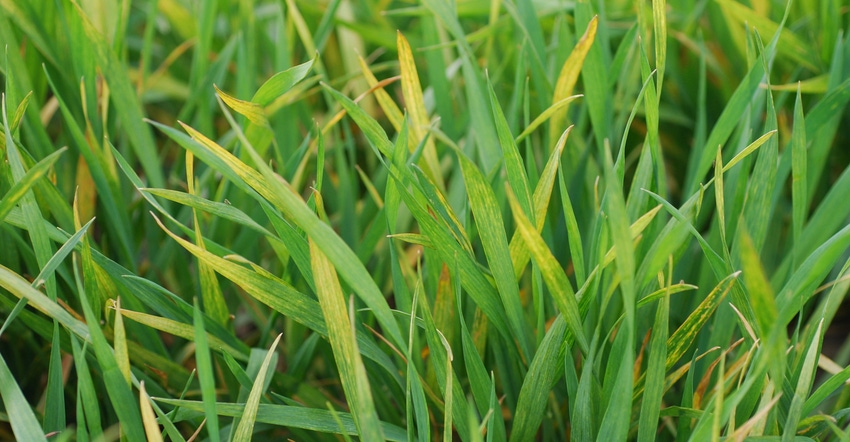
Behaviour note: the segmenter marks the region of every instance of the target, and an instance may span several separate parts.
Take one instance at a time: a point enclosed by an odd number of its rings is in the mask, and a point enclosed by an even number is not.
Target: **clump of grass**
[[[237,440],[290,438],[296,440],[573,440],[848,439],[850,350],[841,318],[848,280],[850,160],[841,148],[848,101],[846,8],[835,1],[788,4],[677,1],[544,3],[519,1],[325,2],[28,2],[0,1],[3,88],[0,178],[0,306],[6,317],[0,329],[0,393],[4,408],[0,437],[22,440]]]

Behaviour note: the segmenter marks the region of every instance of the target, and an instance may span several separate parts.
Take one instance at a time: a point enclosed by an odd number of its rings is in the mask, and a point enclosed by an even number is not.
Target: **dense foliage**
[[[560,1],[488,0],[242,0],[0,0],[2,119],[0,178],[0,391],[0,439],[37,440],[251,440],[508,440],[637,440],[850,439],[850,352],[843,299],[850,286],[850,175],[846,109],[850,96],[850,43],[847,2],[746,0]]]

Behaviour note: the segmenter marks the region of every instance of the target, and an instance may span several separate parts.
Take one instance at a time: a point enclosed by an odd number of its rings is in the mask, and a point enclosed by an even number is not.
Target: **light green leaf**
[[[264,392],[266,375],[278,344],[283,334],[279,334],[271,346],[257,374],[234,435],[233,440],[237,442],[247,442],[251,440],[254,426],[259,406],[260,399]]]
[[[380,440],[384,439],[373,400],[369,382],[358,348],[354,330],[354,324],[350,322],[349,315],[354,318],[354,312],[348,312],[344,296],[335,271],[332,265],[312,239],[310,245],[311,259],[320,305],[328,327],[328,335],[336,360],[346,398],[357,426],[359,436],[365,440]]]

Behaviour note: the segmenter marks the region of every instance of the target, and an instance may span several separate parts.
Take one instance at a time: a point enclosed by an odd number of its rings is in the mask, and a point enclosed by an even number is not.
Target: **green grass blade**
[[[81,240],[95,219],[92,219],[65,242],[43,268],[37,277],[33,280],[32,287],[37,288],[42,285],[48,276],[54,273],[64,260],[74,249]],[[0,336],[4,331],[10,325],[28,302],[26,297],[21,297],[15,307],[5,320],[2,327],[0,327]]]
[[[111,307],[118,313],[125,317],[134,321],[145,325],[151,328],[190,340],[194,340],[194,328],[190,325],[144,313],[129,310],[121,308],[118,303],[114,303]],[[208,342],[217,350],[221,352],[225,352],[241,360],[247,360],[247,355],[232,347],[226,343],[213,336],[207,336]]]
[[[535,188],[532,201],[534,213],[535,225],[538,231],[542,230],[550,202],[556,176],[560,168],[562,154],[568,137],[572,129],[572,126],[565,130],[551,154]],[[515,231],[509,244],[511,257],[516,278],[520,278],[524,269],[530,258],[530,253],[519,231]]]
[[[36,417],[26,399],[20,389],[19,385],[12,375],[4,358],[0,355],[0,391],[13,433],[18,440],[39,441],[45,441],[47,440]]]
[[[486,315],[488,319],[509,343],[513,340],[511,336],[505,311],[498,294],[492,283],[482,271],[468,250],[461,245],[447,227],[432,216],[430,207],[426,207],[421,194],[414,194],[399,186],[399,194],[418,222],[422,231],[427,235],[444,262],[457,262],[460,278],[464,288]],[[406,186],[409,180],[399,177],[399,181]]]
[[[814,293],[813,290],[835,265],[841,255],[850,245],[850,226],[846,226],[826,241],[811,254],[806,259],[778,293],[776,303],[779,308],[778,322],[786,325]]]
[[[565,317],[567,325],[575,337],[582,351],[586,353],[589,349],[587,340],[582,325],[583,321],[578,306],[578,301],[570,283],[557,261],[543,240],[522,212],[513,194],[509,189],[508,196],[518,228],[526,242],[536,263],[541,270],[544,280],[552,292],[561,314]]]
[[[131,390],[120,371],[111,347],[110,347],[90,306],[78,270],[77,273],[77,288],[83,308],[93,347],[103,374],[104,383],[108,386],[107,391],[111,403],[118,417],[122,423],[122,434],[131,439],[143,440],[145,436],[139,409],[135,404],[137,403]],[[85,261],[90,258],[83,256],[84,271],[87,275],[86,280],[94,278],[91,262],[86,265]]]
[[[256,377],[239,422],[233,437],[233,440],[237,442],[246,442],[251,440],[261,397],[264,392],[266,375],[278,344],[283,334],[279,334],[271,346]]]
[[[784,426],[784,431],[782,437],[782,442],[793,441],[797,433],[797,427],[803,417],[805,417],[802,412],[805,402],[814,382],[817,363],[820,353],[821,332],[823,323],[821,321],[807,346],[805,354],[803,358],[802,367],[799,378],[795,387],[794,393]]]
[[[436,328],[433,317],[423,296],[419,296],[415,294],[414,298],[418,299],[418,309],[422,315],[426,338],[430,351],[429,362],[433,367],[439,389],[443,395],[443,412],[444,423],[451,426],[442,428],[444,439],[451,436],[453,426],[462,439],[469,434],[468,423],[466,418],[468,406],[465,394],[462,389],[452,365],[453,354],[450,346],[441,331]],[[422,290],[421,273],[418,277],[416,290]],[[451,414],[451,417],[444,416]]]
[[[276,99],[291,89],[296,84],[305,78],[310,71],[316,59],[315,58],[309,61],[280,72],[274,75],[264,82],[251,99],[251,101],[262,106],[268,106]]]
[[[614,379],[610,380],[606,374],[605,383],[613,382],[611,394],[608,398],[608,406],[604,413],[597,436],[596,441],[623,440],[627,437],[630,424],[631,400],[633,388],[633,372],[634,350],[630,348],[633,340],[633,333],[626,329],[626,333],[618,333],[611,351],[623,356],[618,362],[618,369]],[[618,346],[618,341],[623,343]]]
[[[807,416],[810,414],[832,394],[844,385],[850,377],[850,366],[848,366],[825,381],[807,398],[800,413],[801,416]]]
[[[195,298],[194,307],[194,329],[195,357],[199,382],[200,382],[202,398],[206,420],[206,428],[210,441],[216,442],[220,439],[219,430],[219,424],[216,407],[217,405],[216,401],[217,397],[215,387],[214,367],[210,357],[207,333],[204,327],[204,316],[201,311]]]
[[[45,396],[45,407],[43,423],[44,432],[48,434],[54,431],[63,431],[66,427],[66,416],[64,392],[64,385],[60,347],[60,330],[58,322],[54,320],[53,334],[50,352],[50,359],[47,376],[48,378]]]
[[[584,62],[581,67],[582,79],[585,88],[584,93],[593,133],[597,149],[602,149],[606,138],[611,139],[610,123],[612,119],[612,96],[609,92],[608,83],[608,60],[605,56],[609,50],[606,39],[602,36],[608,32],[604,27],[600,30],[593,22],[597,16],[590,3],[578,3],[576,9],[576,28],[595,26],[600,37],[591,42]]]
[[[126,211],[119,209],[126,204],[115,194],[116,187],[106,172],[108,167],[105,163],[105,155],[98,156],[87,139],[84,131],[79,125],[66,101],[48,71],[45,71],[46,78],[58,101],[60,110],[66,122],[70,135],[80,154],[84,159],[97,191],[97,195],[104,203],[105,218],[110,222],[106,224],[107,229],[115,228],[123,252],[128,256],[132,255],[131,236],[128,229],[129,221]]]
[[[199,262],[199,275],[202,297],[204,308],[208,315],[215,321],[222,325],[226,325],[230,318],[230,314],[213,268],[203,262]],[[195,194],[194,158],[190,151],[186,153],[186,166],[188,189],[188,194]],[[205,249],[204,242],[197,210],[192,210],[196,245],[202,249]]]
[[[31,189],[35,186],[38,181],[48,173],[59,158],[67,149],[63,147],[40,161],[26,172],[23,176],[16,180],[12,186],[0,200],[0,220],[3,220],[15,206],[27,193]]]
[[[478,406],[479,413],[483,416],[492,412],[489,435],[495,434],[497,440],[506,440],[505,425],[499,408],[493,406],[492,390],[494,386],[487,382],[489,378],[484,361],[476,348],[465,319],[459,318],[461,334],[461,346],[465,363],[470,381],[473,398]],[[453,280],[455,295],[455,299],[458,311],[462,311],[462,297],[461,284],[459,278],[455,276]],[[452,269],[454,275],[458,274],[457,268]]]
[[[796,244],[801,238],[808,211],[807,166],[806,138],[805,119],[802,108],[800,87],[798,83],[797,94],[794,109],[794,116],[791,146],[792,152],[792,238]],[[792,267],[796,267],[796,263],[800,258],[795,258]]]
[[[656,72],[658,72],[657,81],[656,92],[660,97],[666,67],[667,45],[667,5],[666,0],[653,0],[652,5],[655,51]]]
[[[659,416],[662,406],[664,379],[666,372],[666,363],[668,331],[668,318],[670,311],[670,289],[672,281],[672,261],[671,270],[668,275],[666,294],[658,302],[649,347],[649,359],[646,370],[646,384],[647,388],[644,392],[641,406],[638,431],[638,442],[656,440]]]
[[[688,317],[680,327],[671,335],[667,341],[667,349],[666,370],[671,369],[681,358],[691,346],[699,332],[719,305],[731,288],[733,284],[737,283],[737,278],[741,272],[736,272],[722,280]]]
[[[348,312],[343,294],[335,271],[327,258],[311,239],[310,244],[313,269],[316,280],[319,302],[328,327],[328,333],[340,374],[342,385],[360,436],[365,440],[379,440],[383,439],[365,368],[358,349],[353,326],[349,319],[349,314],[354,318],[354,312]]]
[[[767,341],[767,337],[772,333],[776,325],[778,310],[774,293],[766,277],[756,249],[748,233],[744,229],[739,236],[742,273],[749,300],[757,321],[757,334],[763,341]],[[772,350],[782,351],[781,347]]]
[[[511,442],[532,440],[537,432],[543,418],[544,409],[552,387],[559,377],[564,364],[565,338],[567,323],[560,314],[551,325],[540,345],[530,365],[520,393],[509,439]]]
[[[33,250],[39,267],[43,268],[54,254],[47,232],[42,222],[43,217],[33,192],[29,191],[20,199],[21,208],[27,223],[34,227],[29,232]],[[6,147],[6,156],[13,181],[17,182],[25,178],[26,172],[21,154],[13,139],[7,116],[5,94],[0,105],[2,109],[2,121]],[[57,295],[56,278],[48,274],[44,283],[48,296],[52,299],[56,299]]]
[[[616,174],[611,156],[610,146],[606,146],[604,155],[606,191],[605,196],[608,220],[614,246],[617,250],[617,271],[620,281],[623,303],[626,314],[626,321],[627,333],[634,334],[634,311],[636,299],[636,292],[634,280],[635,272],[635,252],[629,228],[629,221],[627,216],[625,203],[622,191],[622,183]],[[629,348],[634,338],[633,334],[630,339]]]
[[[86,358],[85,347],[81,347],[78,339],[76,335],[71,334],[70,338],[76,373],[78,380],[77,386],[78,404],[78,409],[83,411],[85,427],[90,437],[94,439],[102,435],[101,416],[98,404],[97,395]],[[78,413],[78,425],[83,428],[83,421]]]
[[[516,143],[510,131],[507,120],[506,120],[493,87],[488,78],[487,82],[488,86],[491,109],[502,151],[503,160],[511,187],[515,190],[517,198],[524,212],[533,223],[536,219],[536,214],[532,209],[532,200],[530,187],[523,163]]]
[[[408,414],[407,418],[409,422],[415,422],[415,433],[412,425],[408,425],[408,439],[413,439],[416,434],[419,440],[430,440],[430,425],[428,409],[422,382],[419,376],[417,365],[414,363],[407,363],[407,382],[406,403]],[[408,331],[409,335],[408,354],[414,354],[414,343],[416,339],[416,310],[418,302],[414,299],[412,302],[410,322]]]
[[[20,299],[27,299],[29,304],[49,317],[58,320],[58,322],[80,337],[85,338],[89,337],[89,332],[85,324],[75,318],[58,304],[50,299],[45,295],[33,288],[29,282],[6,267],[0,264],[0,286],[12,294]]]
[[[523,320],[523,311],[520,301],[520,296],[514,273],[503,222],[495,195],[476,166],[464,155],[464,154],[459,152],[458,157],[469,197],[470,204],[484,249],[510,325],[513,337],[517,340],[522,354],[528,357],[531,353],[531,341]]]

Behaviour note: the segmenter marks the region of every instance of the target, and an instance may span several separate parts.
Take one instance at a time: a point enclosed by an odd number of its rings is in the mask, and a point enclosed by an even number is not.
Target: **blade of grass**
[[[264,107],[269,105],[280,96],[287,92],[300,81],[304,79],[311,70],[313,65],[317,59],[316,57],[311,60],[277,73],[264,82],[252,97],[250,101]]]
[[[542,421],[545,407],[552,387],[560,375],[558,372],[563,366],[567,343],[565,339],[567,329],[567,325],[562,315],[558,315],[550,327],[537,350],[527,372],[518,401],[509,440],[512,442],[532,440],[537,432]]]
[[[214,442],[218,442],[220,438],[216,402],[217,397],[215,389],[214,367],[210,356],[207,335],[204,325],[204,317],[198,305],[197,298],[194,299],[194,328],[195,358],[198,377],[201,388],[202,399],[206,422],[207,431],[210,441]]]
[[[672,285],[673,265],[671,257],[669,265],[666,294],[659,300],[651,335],[649,347],[649,359],[646,370],[646,384],[647,388],[644,392],[640,410],[638,433],[638,442],[656,440],[658,430],[658,420],[662,406],[664,381],[666,369],[667,346],[670,306],[670,289]]]
[[[203,304],[205,310],[218,324],[226,325],[230,316],[226,303],[218,282],[214,269],[204,262],[199,262],[199,275]],[[186,151],[186,170],[188,189],[188,194],[195,194],[194,157],[190,151]],[[202,249],[205,249],[204,241],[202,234],[197,210],[193,209],[192,211],[196,245]]]
[[[752,239],[756,250],[761,250],[766,238],[772,205],[771,198],[776,181],[778,162],[778,141],[776,137],[771,137],[760,149],[749,182],[744,213],[746,228]],[[766,102],[765,131],[777,131],[777,118],[772,91],[765,91]],[[764,53],[764,49],[757,32],[755,38],[758,47]],[[763,56],[761,60],[765,65],[764,70],[768,71],[767,61]]]
[[[581,2],[576,5],[576,28],[595,26],[600,37],[591,41],[584,61],[581,65],[582,79],[584,86],[585,98],[597,149],[602,149],[606,138],[611,139],[610,123],[612,119],[612,95],[608,86],[608,66],[610,56],[606,57],[608,49],[605,28],[599,29],[598,25],[592,24],[597,16],[591,4],[587,2]]]
[[[151,400],[146,391],[144,381],[140,381],[139,393],[140,395],[140,404],[141,412],[147,438],[146,440],[150,442],[160,442],[163,440],[157,420],[153,409],[151,406]]]
[[[792,152],[792,236],[794,243],[800,241],[808,210],[807,195],[807,154],[805,120],[802,108],[800,84],[798,82],[797,94],[794,109],[794,116],[791,146]],[[794,257],[791,268],[796,268],[799,257]]]
[[[564,131],[551,154],[535,188],[532,202],[534,212],[535,226],[539,233],[543,228],[553,189],[556,175],[560,169],[560,159],[573,125]],[[523,240],[520,232],[515,231],[509,244],[515,277],[519,279],[526,265],[530,259],[530,253]]]
[[[33,288],[28,281],[5,266],[0,265],[0,286],[18,298],[25,298],[36,309],[40,311],[49,317],[57,320],[76,335],[85,339],[90,335],[85,324],[75,318],[57,303],[51,300],[45,295]]]
[[[354,331],[354,325],[349,319],[349,313],[353,321],[354,311],[348,312],[340,284],[333,266],[314,241],[310,240],[311,259],[317,286],[317,293],[322,311],[328,325],[328,334],[340,374],[342,385],[360,436],[366,440],[379,440],[383,439],[365,368],[358,349]]]
[[[190,325],[144,313],[128,310],[120,307],[119,303],[112,303],[109,307],[129,319],[160,331],[164,332],[189,340],[194,340],[194,328]],[[243,361],[247,360],[247,355],[232,347],[226,343],[213,336],[207,336],[207,340],[211,346],[220,352],[226,352]]]
[[[559,187],[561,198],[561,204],[564,215],[569,244],[570,256],[575,271],[577,284],[583,285],[586,281],[586,274],[582,238],[573,206],[568,192],[566,180],[564,177],[563,167],[558,168]]]
[[[605,383],[613,382],[610,397],[607,397],[608,405],[604,412],[596,441],[625,440],[630,426],[631,398],[634,385],[633,372],[634,351],[631,347],[634,340],[633,331],[628,330],[618,332],[611,350],[620,358],[618,371],[613,379],[609,380],[606,372]],[[619,341],[623,343],[618,345]]]
[[[809,299],[814,293],[814,289],[835,265],[839,258],[850,246],[850,226],[846,226],[826,241],[811,254],[806,259],[792,276],[782,289],[777,292],[776,304],[779,308],[778,323],[787,324]]]
[[[409,361],[407,365],[407,390],[406,394],[407,416],[408,422],[415,422],[416,428],[412,426],[408,425],[408,439],[412,440],[417,433],[419,440],[430,440],[430,426],[429,415],[423,387],[419,375],[417,366],[413,361]],[[411,308],[410,323],[408,331],[409,335],[408,354],[414,354],[414,344],[416,336],[416,309],[418,306],[418,299],[413,299]],[[414,296],[419,295],[417,290]]]
[[[21,390],[18,383],[13,376],[4,358],[0,354],[0,392],[13,433],[18,440],[39,441],[45,441],[47,440],[36,417]]]
[[[660,98],[662,88],[662,84],[664,77],[666,65],[667,45],[667,9],[666,0],[653,0],[652,5],[655,51],[656,72],[658,72],[656,90],[656,92]]]
[[[691,346],[697,337],[698,333],[706,323],[734,284],[737,282],[737,278],[741,272],[735,272],[727,277],[719,283],[667,340],[667,347],[666,370],[670,370]]]
[[[809,393],[815,379],[817,363],[822,340],[821,333],[823,322],[821,321],[807,346],[806,352],[803,358],[802,368],[799,378],[795,387],[794,393],[784,426],[784,431],[782,437],[782,442],[793,441],[797,433],[798,425],[803,417],[802,411]]]
[[[763,345],[770,345],[769,336],[773,333],[777,323],[778,309],[776,302],[776,298],[770,285],[766,278],[758,253],[748,233],[743,229],[739,236],[742,272],[747,293],[756,321],[756,332],[759,338],[763,340]],[[768,351],[779,352],[774,354],[774,358],[779,358],[784,351],[781,343],[777,342],[778,346],[771,346]],[[777,371],[781,369],[781,365],[776,367]]]
[[[95,219],[92,219],[63,244],[60,248],[42,269],[38,276],[32,282],[32,287],[37,288],[44,284],[47,275],[53,274],[67,256],[70,254],[81,240]],[[21,297],[13,310],[9,314],[0,328],[0,336],[3,332],[7,328],[24,308],[28,301],[26,297]]]
[[[28,191],[34,187],[38,181],[48,173],[59,158],[67,149],[67,147],[63,147],[43,159],[27,171],[23,176],[16,180],[12,186],[0,200],[0,220],[3,220],[17,203],[26,195]]]
[[[486,256],[493,274],[512,333],[519,346],[523,356],[528,358],[531,354],[531,338],[527,329],[524,325],[523,314],[519,291],[512,269],[512,264],[502,218],[498,210],[499,205],[493,192],[476,166],[463,153],[457,152],[458,159],[467,189],[470,204]],[[530,201],[526,201],[529,205],[528,209],[530,212]]]
[[[534,223],[536,219],[536,214],[532,209],[532,200],[530,187],[521,156],[516,143],[513,137],[500,105],[494,89],[488,76],[487,83],[492,113],[501,147],[504,164],[511,187],[515,190],[517,198],[521,207],[528,218]]]
[[[88,239],[83,239],[81,258],[83,275],[81,275],[77,263],[77,255],[74,255],[74,272],[78,295],[83,309],[87,331],[82,337],[88,336],[91,340],[98,363],[101,368],[103,378],[108,396],[116,414],[122,423],[121,430],[122,434],[131,439],[143,440],[145,435],[139,409],[135,406],[136,402],[133,394],[120,369],[113,350],[109,345],[100,326],[100,317],[96,316],[86,294],[86,290],[98,290],[98,285],[90,245]],[[75,204],[75,227],[80,231],[79,213]],[[65,313],[57,304],[56,308]],[[54,315],[54,319],[59,319],[58,315]],[[30,302],[35,301],[30,296]]]
[[[128,385],[131,385],[131,374],[129,356],[127,345],[126,333],[123,320],[122,310],[120,306],[120,298],[112,300],[111,298],[106,305],[114,305],[115,315],[113,329],[113,341],[114,353],[118,368]]]
[[[26,222],[34,227],[29,232],[32,245],[39,268],[43,268],[54,254],[53,249],[44,226],[41,222],[43,218],[34,193],[29,191],[20,198],[21,209],[25,217]],[[0,104],[2,108],[2,127],[5,135],[6,149],[6,155],[13,182],[20,181],[26,176],[26,172],[21,155],[13,139],[7,116],[5,95],[3,95]],[[49,299],[57,299],[56,280],[52,274],[48,274],[44,282]]]
[[[92,439],[99,437],[103,432],[101,424],[101,415],[97,395],[86,358],[85,343],[82,348],[76,335],[71,334],[70,338],[77,378],[78,411],[83,411],[85,428]],[[79,418],[80,414],[78,413],[78,421],[81,425],[84,421]]]
[[[259,404],[256,416],[256,422],[285,427],[300,428],[323,433],[339,434],[340,430],[335,419],[328,410],[320,409],[313,409],[300,406],[269,404]],[[203,405],[202,401],[196,401],[161,398],[154,399],[159,402],[180,407],[175,421],[181,421],[203,412]],[[400,442],[407,441],[406,431],[402,428],[385,422],[381,422],[381,428],[387,440]],[[237,417],[242,415],[245,405],[240,403],[219,402],[217,407],[220,416]],[[343,424],[347,435],[356,435],[356,427],[350,413],[336,411],[336,415]]]
[[[462,440],[469,434],[468,421],[464,418],[467,414],[468,405],[466,398],[456,374],[452,367],[453,354],[450,346],[440,330],[436,329],[434,319],[426,302],[425,297],[415,293],[413,297],[418,300],[418,309],[421,313],[425,330],[426,340],[430,351],[429,356],[429,362],[433,367],[438,387],[443,395],[443,411],[444,415],[452,414],[451,418],[444,416],[444,423],[450,426],[443,429],[445,440],[446,434],[451,437],[451,424],[455,427]],[[422,272],[417,272],[416,291],[422,291]]]
[[[575,337],[583,353],[589,351],[588,343],[582,325],[582,320],[575,294],[569,281],[555,258],[543,240],[522,212],[511,189],[508,187],[508,199],[511,205],[515,220],[536,264],[540,267],[544,280],[553,294],[561,314],[564,315],[567,325]]]
[[[60,432],[66,429],[67,424],[66,417],[64,390],[63,369],[60,348],[61,344],[60,339],[60,329],[57,321],[53,321],[53,333],[49,359],[49,363],[47,377],[47,385],[45,395],[45,406],[43,424],[45,435],[55,431]]]
[[[478,407],[478,411],[482,416],[488,413],[492,413],[488,435],[492,435],[498,440],[506,440],[505,425],[499,408],[494,408],[493,402],[494,386],[486,382],[489,377],[482,357],[474,345],[474,341],[464,318],[460,316],[459,320],[461,333],[461,347],[473,396]],[[454,276],[453,280],[456,306],[458,311],[462,311],[462,296],[461,283],[458,274],[458,270],[455,265],[452,271]]]
[[[246,442],[251,440],[260,400],[265,390],[265,381],[267,372],[276,348],[283,334],[279,334],[268,351],[258,372],[242,413],[239,423],[234,433],[233,440],[237,442]]]
[[[433,138],[427,137],[427,128],[429,124],[429,120],[425,106],[422,89],[410,45],[402,33],[397,31],[397,42],[402,91],[411,124],[409,128],[411,137],[410,142],[418,144],[424,140],[425,145],[421,164],[425,172],[436,184],[439,189],[444,190],[445,186]]]
[[[472,127],[475,134],[475,146],[479,149],[480,161],[483,170],[487,172],[493,170],[498,162],[499,154],[498,147],[498,137],[488,117],[486,89],[482,79],[482,74],[477,65],[477,58],[466,39],[466,35],[458,19],[457,12],[450,3],[442,0],[423,0],[423,3],[454,38],[459,48],[459,55],[463,80],[466,85],[464,89]],[[466,415],[461,418],[466,422]]]
[[[578,77],[583,68],[585,59],[595,39],[598,26],[598,18],[594,17],[588,23],[584,33],[562,66],[555,85],[552,102],[558,103],[570,96],[571,96],[578,79]],[[550,139],[555,139],[564,125],[569,106],[567,105],[552,115],[550,122]]]

